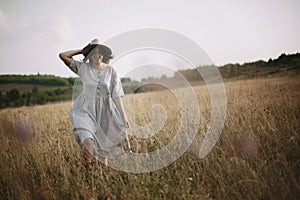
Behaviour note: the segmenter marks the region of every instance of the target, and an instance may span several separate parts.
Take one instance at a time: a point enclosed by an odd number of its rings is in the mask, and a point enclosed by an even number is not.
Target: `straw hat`
[[[102,45],[98,39],[95,39],[91,41],[88,45],[83,48],[82,53],[83,54],[85,58],[84,57],[84,61],[88,59],[88,56],[91,51],[95,48],[97,47],[98,48],[102,50],[104,54],[110,58],[112,58],[113,57],[112,52],[112,50],[108,47],[104,45]]]

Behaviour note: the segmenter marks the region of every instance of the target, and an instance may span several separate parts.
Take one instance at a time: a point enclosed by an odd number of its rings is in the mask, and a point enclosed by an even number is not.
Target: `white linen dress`
[[[82,83],[83,87],[82,91],[78,97],[76,98],[70,111],[70,116],[74,135],[77,142],[81,147],[85,139],[90,138],[95,142],[93,156],[101,160],[104,158],[108,158],[112,159],[123,153],[127,149],[124,149],[124,143],[128,142],[126,132],[126,127],[116,106],[113,101],[113,99],[124,95],[120,79],[116,70],[112,66],[108,66],[102,71],[97,70],[89,65],[91,64],[82,62],[73,59],[70,66],[71,70],[78,74]]]

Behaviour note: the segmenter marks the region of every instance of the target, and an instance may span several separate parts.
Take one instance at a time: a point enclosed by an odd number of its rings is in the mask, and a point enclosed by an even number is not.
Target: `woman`
[[[58,54],[62,61],[74,72],[79,75],[83,85],[83,89],[81,93],[75,101],[71,109],[70,114],[74,136],[76,140],[82,149],[82,154],[86,166],[90,168],[94,157],[99,160],[107,166],[107,158],[113,159],[125,151],[130,151],[130,147],[125,129],[130,127],[125,113],[121,97],[124,95],[120,79],[116,70],[108,64],[113,57],[111,49],[107,46],[101,45],[97,38],[82,49],[66,51]],[[81,53],[85,57],[82,62],[74,60],[72,57]]]

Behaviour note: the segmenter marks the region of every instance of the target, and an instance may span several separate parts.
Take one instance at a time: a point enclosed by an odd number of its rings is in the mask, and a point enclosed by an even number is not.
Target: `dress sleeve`
[[[82,62],[75,60],[74,61],[73,57],[70,65],[69,68],[75,73],[79,75],[80,75],[80,67],[82,63]]]
[[[112,77],[112,92],[111,96],[113,99],[119,97],[124,96],[124,92],[122,86],[121,80],[116,70],[113,70]]]

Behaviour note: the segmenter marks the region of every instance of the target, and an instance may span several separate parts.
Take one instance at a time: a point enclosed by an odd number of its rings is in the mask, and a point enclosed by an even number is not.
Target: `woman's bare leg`
[[[89,138],[87,139],[83,142],[82,153],[83,158],[86,166],[87,168],[91,168],[91,167],[93,160],[93,153],[94,141],[91,139]]]
[[[93,162],[93,152],[94,142],[93,140],[89,138],[90,139],[86,139],[83,144],[82,151],[82,155],[86,166],[89,170],[92,166]],[[104,158],[103,164],[106,169],[108,165],[108,159],[106,158]]]

